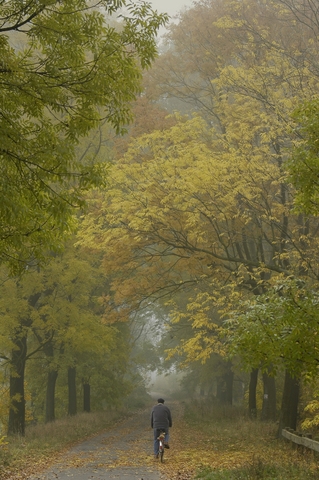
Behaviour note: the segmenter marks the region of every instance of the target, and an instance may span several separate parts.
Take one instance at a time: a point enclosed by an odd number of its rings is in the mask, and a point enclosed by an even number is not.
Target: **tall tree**
[[[262,128],[255,120],[255,101],[246,101],[224,110],[230,118],[227,135],[220,137],[199,118],[180,123],[165,131],[157,132],[139,139],[132,145],[125,157],[110,169],[110,189],[83,222],[83,243],[108,253],[103,262],[107,271],[115,273],[112,287],[116,304],[137,309],[140,302],[163,296],[164,292],[173,294],[192,285],[186,310],[170,310],[173,321],[190,320],[194,334],[183,342],[182,347],[189,357],[204,360],[214,352],[224,352],[225,348],[219,337],[220,325],[210,316],[213,306],[226,315],[242,297],[260,294],[269,288],[270,278],[299,274],[301,270],[310,278],[317,280],[316,269],[312,260],[318,249],[315,233],[319,222],[314,218],[307,221],[307,235],[300,217],[290,211],[292,198],[287,187],[282,184],[283,173],[280,152],[278,162],[269,144],[269,137],[264,135],[264,143],[255,144],[256,132]],[[246,121],[242,126],[242,137],[238,138],[236,115],[245,107]]]
[[[64,236],[72,229],[74,208],[83,205],[85,192],[90,184],[101,184],[103,177],[101,167],[92,164],[89,157],[79,160],[76,155],[75,148],[81,137],[85,136],[104,119],[118,131],[131,119],[130,105],[140,91],[141,69],[148,67],[156,55],[155,35],[159,27],[164,24],[167,17],[151,10],[150,4],[103,0],[94,3],[84,0],[71,0],[67,2],[32,0],[26,3],[10,0],[0,4],[1,63],[0,73],[1,111],[0,126],[1,136],[1,149],[0,212],[1,216],[0,261],[8,263],[14,271],[23,270],[28,263],[42,259],[50,249],[56,250],[62,245]],[[127,13],[122,16],[121,28],[116,29],[108,23],[109,15],[116,14],[125,3]]]
[[[255,298],[240,306],[240,308],[228,322],[229,341],[231,345],[231,350],[240,356],[244,364],[251,366],[256,366],[260,365],[264,373],[270,371],[272,375],[283,366],[286,370],[279,429],[279,435],[283,427],[288,427],[296,429],[297,421],[300,384],[305,375],[308,381],[317,379],[318,359],[316,353],[318,348],[316,331],[318,322],[317,303],[318,294],[299,282],[291,279],[280,279],[273,288],[269,288],[266,294]]]
[[[3,320],[0,327],[0,348],[1,356],[10,366],[10,392],[9,433],[17,433],[24,434],[25,422],[25,373],[27,360],[36,353],[42,367],[42,376],[46,389],[46,393],[41,382],[42,397],[46,406],[45,421],[55,420],[55,390],[59,371],[67,372],[68,367],[78,367],[88,362],[87,356],[92,357],[94,352],[95,366],[97,362],[95,354],[104,358],[107,353],[117,349],[117,329],[103,318],[103,309],[98,300],[107,284],[98,267],[94,267],[85,257],[69,246],[65,251],[64,256],[58,256],[52,260],[49,266],[38,271],[30,271],[20,279],[7,278],[5,269],[1,269],[2,277],[2,284],[0,288],[0,303]],[[36,391],[37,379],[32,378],[33,391]],[[90,375],[91,366],[87,373],[83,367],[81,375]],[[74,393],[71,413],[74,414]],[[69,392],[74,392],[74,382],[69,381],[73,389]],[[121,355],[118,355],[119,363],[122,364]],[[112,368],[116,371],[115,363],[114,359]]]
[[[8,433],[18,433],[24,436],[25,430],[25,375],[26,361],[38,351],[38,348],[33,348],[28,352],[28,335],[32,322],[32,311],[36,306],[39,299],[39,295],[27,287],[28,294],[24,295],[25,291],[23,287],[23,282],[19,282],[13,279],[7,280],[3,274],[3,270],[1,270],[2,286],[2,295],[0,303],[4,322],[1,329],[1,343],[0,350],[4,368],[9,366],[10,373],[9,382],[9,394]],[[14,306],[12,303],[14,298]]]
[[[215,304],[224,314],[244,295],[260,295],[268,289],[274,276],[304,275],[316,283],[318,279],[317,265],[312,260],[318,256],[317,220],[296,215],[292,210],[294,192],[288,184],[284,163],[295,136],[291,115],[300,100],[312,98],[319,88],[316,67],[317,34],[295,12],[308,2],[253,2],[249,0],[241,2],[203,0],[181,16],[180,24],[173,26],[168,38],[168,47],[151,73],[157,77],[156,92],[152,81],[147,84],[148,93],[167,104],[166,97],[182,99],[184,111],[198,110],[212,128],[197,119],[179,124],[169,130],[157,132],[134,143],[123,160],[111,172],[111,191],[84,225],[97,248],[108,248],[108,256],[104,262],[109,271],[115,270],[118,277],[114,280],[115,302],[127,306],[129,302],[137,309],[141,298],[145,300],[194,285],[186,312],[176,309],[172,316],[176,319],[191,319],[194,329],[193,337],[182,344],[190,357],[202,355],[203,360],[213,351],[224,349],[218,340],[219,327],[210,317],[210,305]],[[92,234],[94,224],[96,235]]]

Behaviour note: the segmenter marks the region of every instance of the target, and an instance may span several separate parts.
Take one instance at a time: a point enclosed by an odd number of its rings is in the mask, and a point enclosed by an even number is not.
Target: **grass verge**
[[[221,471],[208,469],[204,469],[195,476],[195,479],[208,480],[287,480],[307,480],[305,479],[312,480],[318,479],[318,473],[309,470],[305,471],[304,466],[296,463],[292,465],[285,465],[281,466],[277,465],[272,465],[267,462],[257,459],[251,463],[251,464],[232,471],[227,470]]]
[[[96,434],[115,424],[129,414],[127,411],[106,411],[108,412],[83,413],[43,425],[31,426],[27,428],[25,437],[15,436],[5,438],[6,444],[0,446],[0,480],[28,478],[33,472],[46,467],[63,451],[81,440]]]
[[[170,480],[200,479],[205,480],[314,480],[319,478],[319,463],[310,450],[302,452],[289,443],[276,437],[277,429],[277,424],[250,420],[243,411],[234,407],[230,408],[220,408],[199,402],[185,405],[184,413],[175,418],[174,425],[171,431],[171,440],[172,448],[167,456],[166,462],[162,469]]]

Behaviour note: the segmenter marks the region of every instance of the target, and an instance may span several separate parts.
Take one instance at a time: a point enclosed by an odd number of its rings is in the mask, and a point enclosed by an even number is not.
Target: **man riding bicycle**
[[[154,406],[151,413],[151,426],[154,431],[154,455],[157,459],[159,451],[159,444],[158,437],[161,431],[165,431],[165,437],[164,448],[170,448],[168,443],[169,437],[169,427],[172,427],[172,418],[170,410],[167,406],[164,406],[164,399],[160,398],[159,397],[157,405]]]

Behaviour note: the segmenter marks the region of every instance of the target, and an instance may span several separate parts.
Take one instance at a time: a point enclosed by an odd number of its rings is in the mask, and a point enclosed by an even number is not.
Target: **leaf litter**
[[[291,446],[279,441],[275,438],[273,425],[245,421],[241,423],[237,421],[220,422],[186,422],[180,404],[172,402],[173,426],[170,432],[170,449],[165,451],[163,464],[153,456],[153,432],[149,425],[149,410],[139,412],[134,418],[124,421],[103,434],[93,447],[82,450],[83,441],[70,451],[62,453],[59,457],[44,458],[40,457],[37,462],[33,461],[32,465],[26,465],[23,471],[13,472],[7,471],[5,476],[0,480],[22,480],[29,479],[31,474],[47,470],[51,463],[58,462],[64,469],[73,468],[78,470],[85,469],[93,472],[97,469],[113,470],[123,468],[133,472],[141,467],[147,468],[149,472],[158,471],[163,479],[172,480],[192,480],[198,471],[208,467],[216,471],[225,470],[233,470],[253,464],[256,460],[274,464],[291,463],[292,455],[295,462],[304,463],[309,469],[309,462],[313,461],[313,469],[319,469],[311,456],[294,450]],[[88,443],[95,441],[93,437]]]

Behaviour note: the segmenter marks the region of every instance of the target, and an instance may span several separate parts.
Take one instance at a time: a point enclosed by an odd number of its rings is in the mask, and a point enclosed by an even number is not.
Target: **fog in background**
[[[173,18],[181,11],[186,8],[190,8],[194,4],[194,0],[149,0],[154,9],[161,13],[167,13],[170,17],[170,23],[177,20]],[[159,37],[165,34],[166,28],[161,28],[159,32]]]
[[[172,371],[168,373],[162,374],[155,372],[151,373],[151,378],[149,383],[147,386],[147,390],[150,395],[152,399],[156,400],[162,396],[165,400],[176,399],[180,399],[184,396],[185,392],[180,383],[185,374],[182,372],[178,372]]]
[[[182,9],[187,7],[191,7],[194,3],[193,0],[149,0],[149,1],[156,10],[160,13],[167,13],[172,17],[178,13]]]

